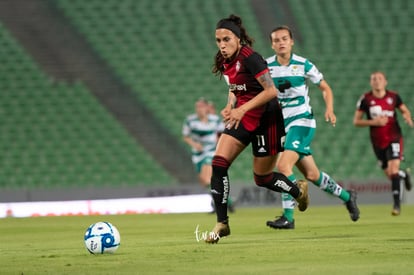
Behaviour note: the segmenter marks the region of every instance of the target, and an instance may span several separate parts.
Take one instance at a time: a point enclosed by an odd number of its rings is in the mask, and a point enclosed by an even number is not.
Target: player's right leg
[[[391,184],[393,200],[393,208],[391,213],[394,217],[400,215],[401,209],[402,188],[401,187],[401,177],[399,174],[400,160],[398,159],[392,159],[388,161],[388,163],[387,168],[384,170],[389,178],[391,179]]]
[[[377,156],[382,162],[382,167],[384,171],[387,176],[391,181],[391,185],[393,200],[393,208],[391,213],[394,217],[400,215],[401,209],[401,202],[403,190],[401,182],[402,177],[400,175],[400,168],[402,152],[402,143],[401,139],[399,142],[394,142],[390,144],[387,148],[383,149],[378,148],[374,149]]]
[[[214,201],[217,219],[217,223],[205,241],[208,243],[217,243],[221,237],[227,236],[230,234],[230,230],[227,212],[228,210],[228,201],[230,190],[230,184],[228,174],[228,170],[231,164],[239,154],[243,151],[246,146],[233,136],[223,133],[220,138],[216,149],[216,153],[212,161],[211,193]]]
[[[291,127],[288,132],[286,136],[285,143],[285,151],[281,153],[281,155],[276,165],[278,171],[287,176],[288,179],[294,183],[296,183],[296,178],[293,172],[293,168],[295,164],[299,160],[301,151],[305,150],[304,146],[309,146],[310,139],[305,138],[309,133],[313,135],[313,131],[309,131],[309,128],[305,127]],[[275,220],[269,221],[268,220],[266,224],[270,227],[277,229],[294,229],[294,209],[296,202],[294,198],[290,194],[284,193],[281,196],[283,212],[282,216],[276,218]]]

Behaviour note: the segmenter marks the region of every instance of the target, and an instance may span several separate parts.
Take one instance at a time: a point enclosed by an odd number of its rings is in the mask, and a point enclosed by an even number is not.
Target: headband
[[[227,29],[231,31],[239,38],[240,38],[241,32],[240,27],[238,26],[232,21],[225,19],[221,19],[217,24],[216,29],[218,29],[222,28]]]

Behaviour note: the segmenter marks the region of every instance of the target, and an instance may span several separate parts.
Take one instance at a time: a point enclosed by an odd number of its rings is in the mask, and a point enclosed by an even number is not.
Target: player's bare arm
[[[273,80],[271,77],[269,72],[267,72],[262,74],[256,78],[257,80],[263,88],[263,91],[250,100],[250,101],[243,105],[244,110],[247,111],[251,110],[260,106],[261,106],[277,96],[278,95],[278,91],[274,84]]]
[[[256,78],[262,86],[264,90],[249,101],[240,107],[232,109],[230,115],[227,125],[228,129],[234,126],[237,129],[242,118],[247,111],[254,109],[265,104],[277,96],[277,90],[271,77],[269,71]]]
[[[274,83],[272,77],[271,77],[269,72],[266,72],[257,78],[257,79],[261,85],[265,90],[268,89],[275,88]]]
[[[233,92],[230,92],[229,90],[228,96],[228,100],[226,105],[224,109],[220,110],[222,111],[220,112],[223,118],[224,123],[226,124],[229,122],[230,118],[230,114],[232,109],[235,108],[236,103],[237,99]]]
[[[377,126],[384,126],[386,125],[388,121],[388,117],[384,116],[377,116],[376,118],[372,119],[364,119],[363,116],[364,116],[364,112],[359,110],[357,110],[354,115],[353,124],[358,127]]]
[[[319,88],[322,92],[326,107],[325,116],[325,120],[326,122],[330,122],[334,127],[336,123],[336,116],[334,112],[333,95],[332,89],[329,85],[326,80],[322,80],[320,83]]]
[[[412,118],[411,113],[408,108],[405,104],[402,104],[399,108],[403,117],[404,121],[411,127],[414,127],[413,119]]]
[[[233,92],[229,92],[227,105],[230,105],[231,108],[235,108],[237,99],[234,93]]]

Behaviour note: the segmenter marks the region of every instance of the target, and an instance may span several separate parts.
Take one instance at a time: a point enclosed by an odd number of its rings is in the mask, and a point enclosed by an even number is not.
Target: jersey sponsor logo
[[[276,86],[279,90],[282,94],[283,93],[287,90],[292,87],[292,83],[289,80],[285,79],[276,79],[278,80],[274,80]]]
[[[247,91],[247,89],[246,84],[229,84],[229,89],[231,92],[236,91]]]
[[[394,111],[390,110],[382,110],[382,108],[383,107],[375,105],[377,106],[371,106],[369,109],[370,115],[373,119],[374,118],[381,116],[392,117],[394,116]]]
[[[300,101],[297,99],[293,99],[295,100],[285,101],[280,101],[280,103],[282,107],[282,108],[287,107],[296,106],[300,105]]]

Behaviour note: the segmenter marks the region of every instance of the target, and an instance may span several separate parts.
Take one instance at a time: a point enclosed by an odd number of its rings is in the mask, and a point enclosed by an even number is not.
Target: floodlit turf
[[[296,212],[296,229],[282,231],[265,227],[265,221],[272,218],[281,211],[269,208],[238,209],[236,213],[230,216],[231,236],[221,239],[218,244],[212,245],[197,241],[197,237],[202,238],[204,232],[211,230],[215,223],[215,216],[208,214],[135,215],[29,218],[20,219],[14,218],[0,219],[0,274],[158,274],[162,273],[179,274],[316,274],[414,274],[414,205],[403,205],[401,217],[390,216],[390,205],[361,205],[361,218],[357,223],[351,222],[344,206],[311,207],[304,213]],[[90,224],[101,220],[110,221],[119,229],[121,236],[121,246],[114,255],[90,255],[83,245],[83,233]],[[197,226],[200,234],[195,233]]]

